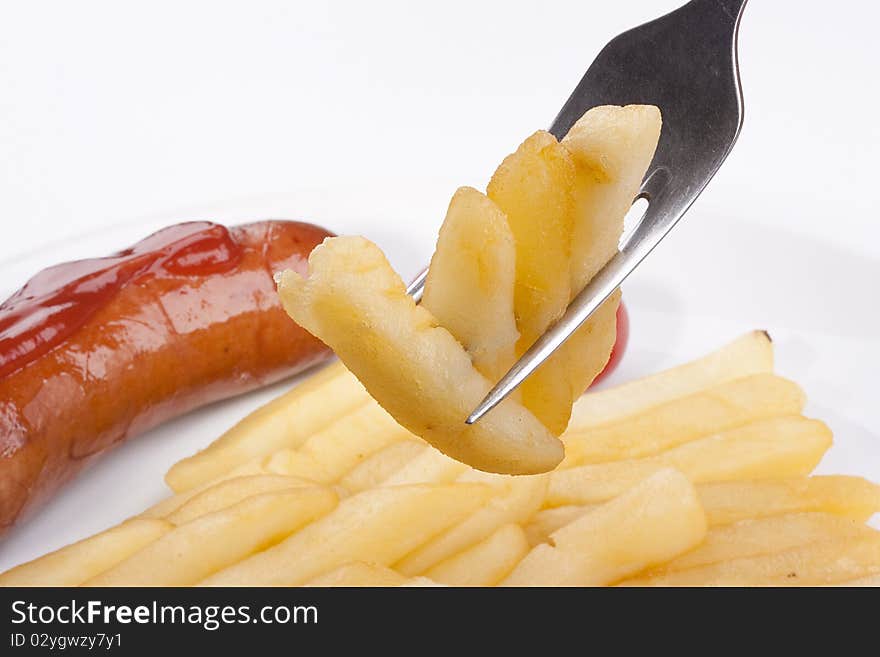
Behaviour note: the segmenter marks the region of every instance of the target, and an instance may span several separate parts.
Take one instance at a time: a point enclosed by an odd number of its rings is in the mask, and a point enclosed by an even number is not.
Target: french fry
[[[652,158],[659,138],[661,123],[660,111],[654,106],[596,106],[580,118],[562,141],[563,148],[571,154],[575,175],[572,193],[574,204],[570,268],[570,288],[572,295],[580,291],[617,252],[625,218]],[[524,395],[530,392],[539,399],[542,407],[557,409],[548,425],[556,434],[565,429],[569,420],[572,403],[579,397],[606,365],[617,336],[616,315],[621,295],[617,290],[593,314],[523,385]],[[546,257],[544,266],[552,270],[556,264]],[[544,240],[543,235],[535,246],[540,254]],[[558,394],[556,401],[547,398]],[[563,306],[555,309],[561,313]]]
[[[494,487],[495,493],[484,507],[477,510],[470,517],[451,527],[405,556],[402,560],[395,564],[395,569],[405,575],[412,576],[426,573],[428,569],[485,539],[503,525],[525,521],[541,507],[548,488],[548,475],[509,477],[476,472],[471,470],[460,477],[459,481],[485,481]]]
[[[818,475],[809,477],[778,480],[723,482],[702,484],[697,487],[701,502],[706,511],[710,524],[714,526],[732,523],[748,518],[755,518],[810,511],[830,513],[848,517],[863,522],[876,512],[880,512],[880,486],[859,477],[836,475]]]
[[[571,297],[570,279],[572,242],[574,223],[574,200],[575,166],[570,153],[549,132],[539,131],[529,137],[497,167],[487,188],[487,194],[505,214],[515,243],[515,265],[514,306],[519,337],[516,347],[517,354],[521,354],[562,314]],[[568,422],[573,392],[565,372],[557,361],[547,363],[532,374],[518,389],[523,404],[555,435],[561,434]],[[608,359],[606,353],[599,356]]]
[[[744,335],[707,356],[670,369],[605,390],[585,393],[573,406],[569,430],[574,431],[586,430],[642,412],[647,409],[728,381],[758,373],[769,373],[773,371],[773,351],[771,339],[767,333],[762,331],[754,331]]]
[[[376,487],[425,451],[428,447],[421,440],[406,440],[390,445],[367,458],[342,478],[339,483],[342,488],[352,494]]]
[[[251,496],[294,488],[315,485],[311,481],[294,477],[278,475],[258,474],[223,480],[197,494],[164,518],[176,525],[180,525],[196,518],[233,505]]]
[[[161,501],[143,513],[142,517],[165,517],[193,497],[222,481],[243,476],[262,474],[274,474],[304,479],[319,483],[332,483],[373,452],[402,439],[414,437],[403,429],[374,401],[370,400],[306,438],[300,448],[284,448],[265,456],[260,456],[233,467],[217,477]]]
[[[649,456],[693,440],[737,427],[758,420],[801,413],[806,399],[799,386],[773,374],[762,373],[727,382],[647,409],[618,421],[583,430],[570,430],[563,435],[566,455],[562,465],[596,463]]]
[[[811,477],[774,480],[721,482],[700,484],[696,487],[710,527],[720,527],[745,520],[776,517],[789,514],[810,513],[833,514],[862,524],[875,513],[880,511],[880,487],[862,478],[837,475],[816,475]],[[544,542],[551,533],[595,506],[566,505],[541,510],[526,524],[525,529],[531,545]]]
[[[308,587],[391,587],[414,586],[432,586],[437,584],[426,578],[408,578],[384,566],[361,562],[351,562],[343,565],[302,585]]]
[[[880,587],[880,575],[873,575],[864,577],[848,580],[834,584],[833,586],[846,587]]]
[[[670,559],[698,545],[706,535],[706,519],[693,486],[683,474],[670,468],[657,473],[619,497],[585,514],[551,534],[549,543],[542,543],[533,548],[501,584],[509,586],[591,586],[606,585]]]
[[[268,455],[280,449],[298,447],[309,437],[369,401],[369,396],[356,378],[337,361],[311,376],[288,392],[273,400],[244,418],[205,449],[176,463],[166,474],[166,483],[175,492],[186,491],[213,480],[245,462]]]
[[[461,187],[454,195],[449,206],[428,271],[421,303],[465,348],[472,357],[475,368],[492,382],[498,380],[515,359],[515,346],[519,337],[514,312],[515,248],[514,238],[505,215],[492,200],[473,188]]]
[[[300,448],[280,450],[264,459],[263,467],[270,472],[307,478],[326,484],[334,483],[369,456],[394,443],[415,438],[408,431],[396,423],[392,417],[375,402],[371,402],[309,437]]]
[[[527,348],[560,315],[570,300],[570,265],[574,210],[573,190],[575,175],[574,162],[568,150],[561,146],[553,135],[545,131],[536,131],[498,166],[487,187],[487,195],[506,215],[515,245],[515,261],[516,272],[514,301],[521,346]]]
[[[663,574],[658,576],[631,579],[624,583],[630,586],[799,586],[812,586],[832,584],[880,575],[880,532],[872,531],[873,536],[830,539],[773,554],[741,558]]]
[[[824,540],[867,536],[875,532],[864,524],[852,519],[825,513],[812,512],[743,520],[733,524],[711,528],[702,544],[693,550],[644,573],[641,577],[655,577],[669,572],[702,566],[734,559],[781,552]]]
[[[561,143],[572,156],[576,173],[574,189],[575,213],[572,247],[571,288],[574,293],[580,291],[617,251],[623,228],[623,218],[631,206],[653,157],[661,132],[661,116],[658,107],[648,105],[606,106],[591,108],[573,125]],[[610,221],[609,216],[620,220]]]
[[[495,586],[511,572],[516,565],[528,552],[530,548],[523,529],[518,524],[509,524],[501,527],[487,538],[465,550],[438,563],[426,572],[426,576],[433,581],[452,586]]]
[[[218,571],[276,543],[301,527],[328,513],[336,506],[338,499],[334,492],[326,487],[311,486],[280,492],[266,493],[250,497],[234,505],[200,517],[179,526],[112,568],[84,583],[88,586],[184,586],[193,584]]]
[[[143,518],[164,518],[171,514],[195,497],[227,480],[258,475],[277,474],[267,471],[263,464],[263,458],[242,464],[221,475],[216,479],[210,480],[183,492],[172,494],[149,507],[137,516]]]
[[[413,485],[368,490],[343,500],[333,512],[274,546],[225,569],[200,583],[209,586],[278,586],[302,584],[345,563],[359,560],[388,566],[446,528],[459,522],[485,502],[492,492],[491,487],[481,484],[455,484],[442,485]]]
[[[464,464],[449,457],[427,444],[420,454],[397,471],[393,473],[382,482],[381,486],[394,486],[427,483],[439,484],[452,482],[468,469]]]
[[[0,574],[0,586],[5,587],[17,586],[32,587],[59,586],[77,586],[89,579],[109,569],[172,530],[174,525],[164,520],[152,518],[134,518],[78,542],[69,545]]]
[[[659,469],[673,467],[682,471],[695,483],[744,479],[779,478],[809,474],[831,444],[831,432],[824,423],[796,416],[788,416],[755,422],[712,436],[687,443],[652,457],[576,467],[552,473],[550,486],[545,504],[549,507],[600,502],[620,494]]]
[[[546,542],[552,533],[573,521],[599,505],[565,505],[558,507],[543,509],[534,514],[523,526],[530,547]]]

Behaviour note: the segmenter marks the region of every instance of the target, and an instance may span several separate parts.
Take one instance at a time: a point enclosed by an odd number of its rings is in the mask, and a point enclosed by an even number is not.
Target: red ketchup
[[[19,370],[61,344],[88,321],[94,314],[125,286],[134,285],[157,278],[177,276],[203,276],[230,270],[237,265],[241,257],[241,248],[231,237],[226,227],[208,222],[188,222],[165,228],[144,239],[133,246],[112,256],[64,263],[39,272],[0,306],[0,377],[5,377]]]
[[[628,313],[622,300],[618,307],[616,317],[616,339],[608,361],[605,367],[595,379],[591,385],[596,384],[608,376],[616,369],[620,362],[627,347],[629,335],[629,320]]]

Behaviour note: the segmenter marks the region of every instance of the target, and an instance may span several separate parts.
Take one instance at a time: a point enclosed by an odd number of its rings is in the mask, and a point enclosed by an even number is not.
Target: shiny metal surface
[[[617,36],[603,48],[549,129],[558,138],[562,138],[586,110],[597,105],[655,104],[662,111],[663,125],[658,147],[638,196],[648,200],[649,206],[637,227],[627,235],[618,252],[572,301],[564,315],[540,337],[500,381],[466,420],[470,425],[494,407],[540,366],[609,296],[665,236],[694,202],[728,155],[739,134],[743,118],[743,104],[737,60],[737,32],[746,0],[693,0],[676,11]]]
[[[424,286],[427,276],[427,267],[411,282],[407,288],[407,294],[413,297],[417,304],[421,300],[424,290]]]

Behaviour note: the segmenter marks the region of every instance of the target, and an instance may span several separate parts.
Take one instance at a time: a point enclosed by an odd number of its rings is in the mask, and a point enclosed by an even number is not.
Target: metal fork
[[[645,198],[650,204],[636,227],[624,237],[618,254],[576,295],[561,318],[527,350],[466,420],[469,425],[478,420],[516,388],[580,327],[665,236],[691,206],[724,161],[738,137],[744,114],[737,59],[737,32],[746,0],[694,0],[669,14],[621,34],[607,44],[594,61],[554,121],[549,131],[561,140],[587,109],[599,105],[654,104],[662,110],[663,126],[657,150],[636,199]],[[422,273],[409,287],[412,295],[420,299],[426,272]]]

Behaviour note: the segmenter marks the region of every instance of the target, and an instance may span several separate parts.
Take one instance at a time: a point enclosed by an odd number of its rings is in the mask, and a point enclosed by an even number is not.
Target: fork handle
[[[688,4],[695,5],[701,4],[704,5],[715,5],[733,20],[737,20],[737,17],[745,4],[748,0],[693,0]]]

